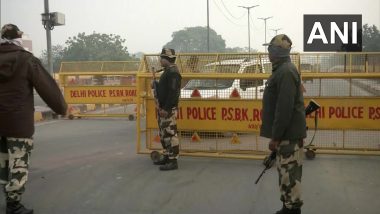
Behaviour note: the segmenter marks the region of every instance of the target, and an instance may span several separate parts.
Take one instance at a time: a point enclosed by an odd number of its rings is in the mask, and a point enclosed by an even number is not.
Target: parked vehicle
[[[193,79],[188,81],[181,91],[181,98],[191,98],[195,90],[198,90],[197,94],[202,98],[228,99],[230,97],[238,94],[241,99],[258,99],[262,98],[266,80],[258,79],[247,79],[239,78],[239,74],[250,73],[265,73],[263,60],[253,59],[236,59],[232,60],[225,60],[208,64],[200,68],[200,73],[236,73],[237,79]]]

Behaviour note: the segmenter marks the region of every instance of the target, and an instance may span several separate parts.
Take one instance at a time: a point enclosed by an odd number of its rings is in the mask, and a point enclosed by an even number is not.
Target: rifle
[[[263,163],[265,167],[255,182],[255,184],[257,184],[261,178],[264,173],[274,165],[277,153],[277,151],[272,151],[270,155],[265,157]],[[311,100],[308,105],[305,109],[305,114],[306,116],[314,112],[320,108],[320,105],[316,102],[313,100]],[[315,131],[311,141],[307,146],[308,147],[311,145],[316,133],[317,127],[317,115],[315,115]]]
[[[276,157],[276,151],[272,151],[270,155],[265,157],[264,160],[263,164],[265,165],[265,168],[261,173],[255,182],[255,184],[257,184],[261,178],[264,173],[274,165]]]
[[[158,98],[158,94],[157,90],[158,86],[158,80],[157,82],[155,73],[158,72],[162,71],[162,69],[160,69],[156,71],[155,68],[155,67],[150,68],[152,69],[152,78],[153,76],[152,85],[153,93],[155,100],[157,109],[159,107]]]
[[[317,131],[318,119],[316,109],[317,111],[320,107],[320,105],[312,99],[309,103],[307,107],[305,109],[305,114],[306,116],[314,112],[315,112],[314,121],[314,123],[315,127],[313,136],[309,144],[306,146],[304,147],[308,149],[311,146],[313,146],[312,143],[315,137]],[[307,127],[306,127],[307,129],[309,128]]]
[[[153,79],[152,81],[151,88],[153,90],[154,100],[155,98],[156,111],[156,115],[158,124],[158,128],[160,129],[159,114],[159,108],[158,91],[157,93],[158,85],[158,80],[157,82],[155,73],[158,72],[162,71],[164,69],[155,70],[155,67],[151,67],[152,71],[152,75]],[[150,155],[151,158],[153,162],[155,162],[159,161],[162,157],[162,155],[157,151],[152,151]]]

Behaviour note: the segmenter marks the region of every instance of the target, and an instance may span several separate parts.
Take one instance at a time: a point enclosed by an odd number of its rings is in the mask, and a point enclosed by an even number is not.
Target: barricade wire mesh
[[[140,63],[140,61],[87,61],[89,62],[83,61],[80,61],[76,62],[62,62],[60,72],[95,72],[116,71],[137,71],[139,67]]]
[[[132,97],[136,95],[136,75],[140,65],[140,61],[79,61],[77,62],[62,62],[59,74],[60,76],[60,83],[65,93],[65,97],[70,106],[70,114],[80,117],[127,117],[131,120],[136,120],[136,104],[132,102]]]
[[[234,100],[238,103],[242,101],[256,100],[261,102],[266,81],[272,71],[272,66],[268,54],[178,54],[176,63],[183,77],[180,104],[186,101],[187,105],[198,105],[202,100],[211,104],[220,101]],[[304,98],[317,100],[324,98],[329,98],[338,100],[342,98],[361,98],[380,99],[380,79],[372,77],[364,78],[352,78],[348,76],[328,78],[323,74],[380,73],[380,53],[374,53],[317,53],[315,54],[291,54],[291,60],[301,72],[313,74],[313,78],[303,78],[302,82],[305,89]],[[182,152],[191,152],[198,151],[216,153],[222,152],[239,153],[268,151],[268,139],[259,136],[258,129],[250,132],[239,130],[232,126],[227,130],[206,131],[199,128],[203,121],[193,120],[194,129],[179,129],[180,147]],[[318,148],[326,149],[371,150],[380,150],[380,125],[371,129],[362,129],[358,124],[356,129],[321,129],[317,131],[313,144]],[[153,66],[156,70],[161,68],[159,55],[147,55],[143,58],[140,73],[151,72]],[[158,133],[157,128],[148,128],[145,134],[146,141],[144,149],[161,149],[161,145],[157,137]],[[153,99],[150,87],[151,77],[144,77],[143,80],[147,96],[146,99]],[[314,134],[314,128],[310,128],[307,132],[308,137],[304,140],[307,145]],[[236,77],[226,76],[233,73]],[[263,74],[268,76],[259,76]]]

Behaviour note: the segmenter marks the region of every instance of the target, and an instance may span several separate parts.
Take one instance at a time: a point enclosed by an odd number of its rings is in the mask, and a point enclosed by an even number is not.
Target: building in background
[[[29,38],[28,34],[23,34],[22,39],[23,43],[23,47],[28,51],[33,53],[32,42],[33,41]]]

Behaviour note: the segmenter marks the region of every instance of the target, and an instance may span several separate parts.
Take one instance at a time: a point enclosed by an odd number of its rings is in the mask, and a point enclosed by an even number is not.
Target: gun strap
[[[314,140],[317,130],[318,120],[317,111],[315,111],[314,122],[315,127],[314,129],[314,133],[312,138],[310,142],[306,147],[307,147],[311,146]]]

